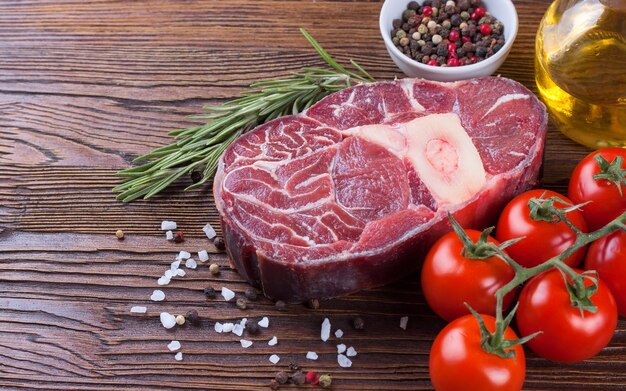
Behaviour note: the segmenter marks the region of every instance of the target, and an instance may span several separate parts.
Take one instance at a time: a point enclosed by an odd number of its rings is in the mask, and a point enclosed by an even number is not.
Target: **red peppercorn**
[[[456,58],[451,57],[451,58],[448,59],[447,64],[449,66],[454,67],[459,66],[459,60]]]
[[[430,6],[425,6],[424,5],[422,14],[425,16],[430,17],[432,14],[432,7]]]
[[[457,30],[454,30],[450,31],[448,39],[452,42],[456,42],[459,38],[459,33]]]
[[[456,45],[453,43],[448,43],[448,52],[451,53],[456,52]]]
[[[476,19],[473,18],[471,19],[478,20],[484,16],[485,16],[486,11],[484,7],[477,7],[472,14],[476,16]]]
[[[434,66],[438,66],[438,64],[437,60],[434,60],[430,59],[432,60],[428,61],[427,65]]]
[[[492,32],[492,28],[489,24],[485,23],[481,25],[480,30],[481,34],[482,34],[485,36],[489,36]]]
[[[470,42],[471,42],[471,37],[467,36],[462,36],[462,41],[463,43]]]
[[[317,385],[319,381],[319,374],[315,372],[311,371],[308,371],[306,375],[306,382],[312,385]]]
[[[174,242],[176,243],[180,243],[184,241],[184,235],[182,231],[180,231],[176,233],[174,237]]]
[[[477,56],[473,56],[469,58],[469,59],[471,63],[475,63],[478,62],[478,58]]]

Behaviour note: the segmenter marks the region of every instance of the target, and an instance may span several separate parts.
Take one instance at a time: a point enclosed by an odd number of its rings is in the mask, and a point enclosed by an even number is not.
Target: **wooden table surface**
[[[202,105],[231,99],[251,82],[281,76],[305,66],[321,66],[321,61],[297,30],[305,26],[329,51],[341,60],[355,59],[379,79],[403,77],[387,55],[378,31],[377,18],[381,1],[352,0],[282,1],[190,0],[3,0],[0,4],[0,389],[264,389],[276,371],[295,361],[305,369],[333,375],[336,390],[429,389],[428,352],[434,337],[444,325],[426,306],[415,274],[393,285],[322,303],[317,311],[298,304],[278,313],[270,301],[261,298],[244,311],[222,300],[207,300],[203,294],[205,286],[228,287],[240,294],[247,287],[200,230],[207,222],[218,223],[210,188],[182,194],[180,187],[148,202],[120,203],[110,191],[118,182],[114,172],[129,165],[134,157],[171,141],[165,132],[194,123],[186,115],[200,113]],[[526,389],[626,389],[626,322],[621,320],[612,343],[598,356],[583,363],[567,365],[551,363],[528,352]],[[508,60],[498,72],[533,88],[533,46],[537,26],[549,0],[519,0],[520,32]],[[544,180],[547,187],[563,191],[575,162],[588,151],[561,136],[551,126],[546,145]],[[212,277],[206,264],[165,286],[166,300],[158,304],[149,300],[158,278],[180,250],[209,249],[211,260],[225,267],[220,277]],[[213,322],[270,316],[270,327],[259,334],[251,348],[241,349],[238,336],[213,332]],[[319,329],[324,316],[346,332],[343,341],[359,351],[350,370],[337,367],[335,340],[320,342]],[[195,308],[203,318],[201,327],[184,326],[168,331],[160,325],[159,312],[183,313]],[[176,220],[188,239],[180,245],[167,242],[158,227],[164,219]],[[181,341],[184,360],[178,363],[166,346],[173,339]],[[367,329],[358,332],[349,325],[355,316],[363,317]],[[128,313],[135,304],[149,307],[146,315]],[[400,316],[410,316],[407,331],[398,328]],[[307,351],[316,351],[321,359],[312,362],[304,358]],[[118,241],[113,234],[118,228],[126,231],[126,240]],[[273,353],[282,356],[279,365],[272,365],[267,359]],[[280,342],[272,348],[264,342],[276,335]]]

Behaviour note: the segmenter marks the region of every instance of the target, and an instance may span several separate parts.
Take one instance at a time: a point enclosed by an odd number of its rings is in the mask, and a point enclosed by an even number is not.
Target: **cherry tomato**
[[[622,231],[617,231],[594,242],[590,246],[586,256],[584,265],[586,269],[596,270],[609,288],[616,301],[618,309],[618,313],[622,316],[626,316],[626,232]]]
[[[430,353],[429,371],[432,384],[436,390],[441,391],[455,390],[478,391],[521,390],[525,377],[525,357],[523,349],[520,345],[514,346],[515,358],[503,358],[491,353],[487,353],[481,346],[481,334],[477,319],[472,315],[466,315],[451,322],[438,334],[432,346]],[[488,330],[492,332],[495,330],[495,318],[488,315],[481,315]],[[505,339],[510,340],[518,339],[513,330],[508,326],[504,334]]]
[[[594,175],[600,173],[601,169],[595,159],[596,155],[600,155],[610,163],[617,157],[622,157],[623,161],[621,168],[626,169],[626,149],[622,148],[605,148],[594,152],[585,157],[576,167],[573,172],[569,183],[568,196],[574,203],[579,204],[589,201],[592,201],[582,207],[582,212],[590,230],[597,230],[618,216],[626,210],[626,186],[621,186],[623,194],[620,194],[618,186],[614,183],[606,179],[601,179],[595,180]]]
[[[566,202],[571,203],[569,199],[560,194],[553,191],[537,189],[526,192],[514,198],[504,209],[498,221],[496,229],[496,238],[502,242],[515,238],[526,237],[519,242],[507,247],[507,253],[515,260],[523,266],[530,267],[540,264],[551,258],[560,254],[573,244],[576,239],[576,234],[562,221],[557,223],[545,221],[536,221],[531,218],[528,202],[531,198],[543,198],[558,197]],[[566,216],[580,231],[587,232],[587,226],[581,212],[576,210],[567,213]],[[583,247],[566,259],[565,263],[571,266],[577,266],[583,258],[587,247]],[[558,202],[554,205],[560,209],[567,206]]]
[[[477,312],[491,315],[495,314],[496,303],[495,292],[515,277],[515,273],[512,267],[498,257],[492,257],[484,259],[470,259],[462,256],[463,243],[455,232],[450,232],[438,240],[429,251],[424,262],[421,274],[421,284],[427,302],[432,310],[445,320],[449,321],[470,313],[464,303],[465,301]],[[475,242],[479,239],[481,232],[475,230],[468,229],[464,230],[471,240]],[[503,303],[506,309],[511,302],[515,292],[513,291],[504,298]],[[488,237],[489,242],[500,245],[495,239]]]
[[[598,284],[598,291],[589,298],[598,310],[594,313],[585,310],[583,317],[579,309],[573,306],[563,276],[559,270],[553,269],[532,278],[522,290],[519,299],[519,305],[516,317],[519,331],[521,335],[526,336],[539,331],[543,332],[531,340],[527,344],[535,353],[548,359],[561,362],[578,362],[592,357],[602,350],[610,341],[617,325],[617,309],[615,301],[607,286],[599,279]],[[593,283],[585,278],[585,286],[589,286]]]

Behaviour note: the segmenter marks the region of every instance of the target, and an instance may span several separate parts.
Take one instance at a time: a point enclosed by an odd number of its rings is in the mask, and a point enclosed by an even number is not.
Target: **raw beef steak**
[[[291,302],[338,296],[381,285],[397,279],[416,269],[427,246],[449,229],[448,211],[465,226],[480,228],[492,223],[505,203],[517,194],[534,185],[540,168],[547,121],[545,108],[530,91],[515,81],[495,76],[452,83],[441,83],[410,79],[356,86],[330,95],[301,114],[273,120],[244,135],[229,147],[222,156],[214,183],[214,194],[231,263],[245,279],[263,289],[266,296]]]

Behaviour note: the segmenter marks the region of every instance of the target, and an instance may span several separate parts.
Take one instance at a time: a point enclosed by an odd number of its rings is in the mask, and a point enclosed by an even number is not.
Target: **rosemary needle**
[[[139,198],[147,199],[159,193],[184,176],[198,170],[202,175],[201,179],[184,190],[200,187],[210,181],[215,174],[220,156],[231,143],[244,133],[263,123],[282,116],[301,112],[328,95],[357,83],[374,82],[374,78],[355,62],[351,60],[351,64],[357,72],[350,71],[333,59],[306,30],[300,28],[301,32],[331,69],[311,68],[303,68],[286,78],[258,82],[251,84],[250,89],[241,93],[240,97],[228,101],[221,105],[204,107],[209,113],[195,117],[210,120],[205,125],[169,132],[176,139],[173,143],[156,149],[135,159],[134,162],[145,162],[137,166],[120,171],[116,174],[123,178],[123,182],[112,190],[119,193],[117,198],[125,202],[129,202]]]

